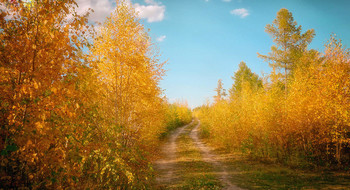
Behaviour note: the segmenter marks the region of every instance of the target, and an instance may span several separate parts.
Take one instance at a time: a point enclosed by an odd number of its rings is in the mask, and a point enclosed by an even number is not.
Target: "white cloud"
[[[244,8],[239,8],[241,9],[235,9],[230,11],[230,13],[234,15],[239,16],[242,18],[244,18],[248,16],[249,15],[250,15],[249,11],[248,10]]]
[[[166,7],[160,3],[153,0],[144,0],[144,2],[148,5],[141,5],[137,3],[134,4],[134,7],[140,18],[148,19],[147,20],[147,22],[158,22],[163,20],[164,18],[165,9]]]
[[[146,4],[157,5],[158,3],[153,0],[144,0]]]
[[[89,8],[93,9],[95,11],[90,13],[89,19],[100,22],[104,21],[106,17],[110,16],[110,15],[115,9],[115,4],[113,0],[77,0],[78,7],[77,10],[78,14],[83,14],[87,12]],[[148,19],[146,20],[149,22],[158,22],[163,20],[164,18],[165,10],[165,6],[160,3],[155,1],[156,0],[145,0],[143,1],[147,4],[145,5],[141,5],[137,3],[133,5],[140,18]],[[131,3],[131,0],[125,0],[126,3]]]
[[[205,0],[205,2],[209,2],[209,0]]]
[[[231,2],[233,0],[221,0],[224,2]]]
[[[107,0],[77,0],[78,7],[77,10],[78,14],[83,14],[87,12],[89,8],[93,9],[95,11],[90,13],[89,19],[93,20],[91,21],[96,21],[101,22],[105,20],[107,18],[106,17],[110,16],[111,12],[115,9],[115,5],[113,5],[113,1]]]
[[[164,35],[163,35],[157,38],[158,43],[159,42],[163,42],[165,40],[166,36]]]

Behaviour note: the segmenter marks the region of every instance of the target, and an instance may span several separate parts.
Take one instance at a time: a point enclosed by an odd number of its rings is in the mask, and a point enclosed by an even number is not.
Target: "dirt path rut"
[[[170,183],[170,182],[177,177],[174,174],[175,169],[176,165],[176,140],[180,134],[182,134],[185,129],[186,128],[193,123],[193,120],[190,124],[186,125],[175,130],[170,136],[169,140],[162,146],[161,150],[163,155],[165,155],[164,158],[159,160],[155,162],[155,168],[158,172],[159,174],[156,178],[157,183],[165,185]]]
[[[200,121],[199,121],[197,125],[193,129],[190,134],[190,136],[193,140],[197,148],[201,151],[202,155],[204,161],[212,164],[218,171],[217,175],[224,186],[223,189],[232,190],[239,190],[242,189],[238,187],[230,182],[229,178],[229,174],[227,171],[227,167],[220,162],[219,157],[212,152],[208,146],[207,146],[202,142],[201,141],[198,136],[199,131]]]

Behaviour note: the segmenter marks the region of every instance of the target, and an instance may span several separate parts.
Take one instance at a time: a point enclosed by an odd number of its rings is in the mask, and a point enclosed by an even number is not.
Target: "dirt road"
[[[185,146],[191,146],[196,148],[200,153],[201,160],[213,166],[214,170],[205,172],[214,174],[216,178],[220,180],[222,188],[223,189],[238,190],[242,189],[231,183],[232,182],[228,171],[228,167],[222,162],[223,158],[221,158],[217,155],[207,146],[203,143],[199,137],[199,133],[200,121],[196,126],[193,120],[191,123],[185,126],[179,128],[172,133],[169,137],[168,141],[163,145],[161,149],[163,156],[163,158],[159,160],[155,163],[155,170],[157,174],[156,179],[157,183],[161,189],[168,189],[170,185],[174,185],[174,181],[181,179],[183,173],[179,172],[180,161],[177,157],[178,150],[177,147],[177,139],[181,136],[189,136],[188,144],[185,144]],[[190,162],[195,162],[191,160],[189,155]]]
[[[158,174],[156,178],[157,183],[162,185],[166,185],[170,183],[176,176],[174,176],[174,172],[176,167],[176,139],[177,139],[179,135],[183,133],[184,129],[191,125],[193,121],[189,124],[184,126],[177,129],[172,133],[171,133],[168,141],[163,145],[161,149],[162,153],[164,156],[163,158],[155,162],[155,170],[156,170]]]

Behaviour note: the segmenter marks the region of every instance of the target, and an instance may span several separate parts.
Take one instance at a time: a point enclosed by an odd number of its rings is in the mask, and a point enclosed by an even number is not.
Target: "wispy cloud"
[[[158,43],[159,42],[163,42],[166,38],[166,35],[163,35],[157,38]]]
[[[209,0],[205,0],[205,2],[209,2]]]
[[[242,18],[244,18],[250,15],[249,11],[247,9],[243,8],[238,8],[240,9],[235,9],[230,11],[230,13],[234,15],[239,16]]]
[[[135,3],[134,6],[134,7],[140,18],[147,19],[147,22],[158,22],[163,20],[164,19],[165,11],[166,7],[160,3],[153,0],[144,0],[144,2],[148,5],[140,5],[139,3]]]
[[[233,0],[221,0],[224,2],[231,2]]]

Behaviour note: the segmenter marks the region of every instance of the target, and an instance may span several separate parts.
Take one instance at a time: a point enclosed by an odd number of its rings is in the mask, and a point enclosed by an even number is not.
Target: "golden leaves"
[[[292,164],[294,161],[313,164],[318,164],[326,162],[331,165],[335,163],[342,165],[347,163],[349,159],[345,154],[350,144],[350,139],[349,135],[350,127],[349,117],[350,101],[349,91],[350,87],[350,50],[343,49],[339,41],[332,39],[323,55],[311,51],[304,53],[298,63],[298,67],[294,68],[292,78],[287,85],[289,89],[286,95],[281,87],[279,81],[265,81],[264,87],[261,91],[253,92],[243,84],[241,97],[232,98],[228,101],[222,101],[216,104],[203,106],[195,112],[201,120],[203,133],[210,137],[212,141],[221,146],[238,149],[255,157],[261,157],[265,159],[274,159]],[[273,70],[271,77],[275,75]]]
[[[63,19],[64,14],[68,14],[68,8],[73,1],[62,1],[54,6],[50,1],[36,1],[30,6],[36,8],[28,9],[26,3],[19,2],[15,16],[18,20],[10,19],[0,22],[2,32],[0,36],[4,48],[1,49],[0,74],[7,77],[0,77],[1,86],[0,91],[1,95],[0,101],[8,105],[6,109],[1,103],[1,109],[6,111],[1,116],[1,121],[7,127],[1,128],[0,133],[5,137],[0,139],[0,144],[9,144],[14,147],[19,147],[18,151],[13,151],[4,157],[12,161],[7,167],[24,168],[21,172],[8,174],[13,176],[13,184],[19,185],[11,188],[23,187],[19,184],[27,180],[21,177],[27,177],[34,180],[30,183],[43,184],[50,180],[50,176],[58,168],[70,167],[69,162],[63,163],[64,155],[64,144],[60,138],[68,134],[78,132],[76,126],[79,120],[74,120],[77,116],[72,107],[67,106],[61,113],[60,107],[82,93],[75,89],[71,82],[64,81],[65,76],[75,76],[79,75],[72,68],[83,65],[79,60],[84,58],[77,48],[81,41],[78,37],[74,43],[69,38],[77,34],[67,21]],[[64,89],[68,87],[72,91],[69,97],[57,89]],[[52,178],[62,178],[66,173],[55,174]],[[73,167],[69,170],[80,170]],[[66,10],[61,10],[62,6],[66,7]],[[52,184],[51,188],[55,188],[56,184]],[[71,81],[77,78],[71,77]],[[32,168],[31,172],[26,168]]]
[[[42,128],[43,130],[43,126],[41,122],[36,122],[35,124],[36,128],[40,131]]]
[[[57,88],[56,87],[52,87],[51,90],[55,95],[57,92]]]
[[[0,52],[3,57],[0,61],[0,78],[1,108],[4,112],[0,119],[4,126],[0,132],[4,137],[0,141],[6,147],[10,147],[6,155],[1,155],[1,159],[9,161],[6,166],[6,175],[13,176],[11,183],[17,188],[27,185],[35,189],[91,188],[96,189],[107,188],[144,187],[151,181],[149,162],[156,147],[160,135],[165,129],[167,107],[166,102],[161,96],[162,92],[158,85],[159,81],[164,74],[163,63],[158,63],[157,54],[153,53],[149,38],[136,16],[133,8],[122,4],[118,4],[118,14],[113,15],[105,23],[100,36],[95,37],[93,46],[88,41],[90,33],[86,18],[72,13],[74,0],[53,1],[40,1],[32,1],[29,9],[28,4],[20,2],[16,14],[17,20],[1,20],[0,25],[2,32],[0,36],[4,47]],[[188,109],[180,106],[176,113],[181,121],[190,119],[191,114]],[[82,49],[88,44],[91,50],[89,57]],[[72,20],[66,20],[69,14]],[[17,171],[11,168],[22,168]]]

